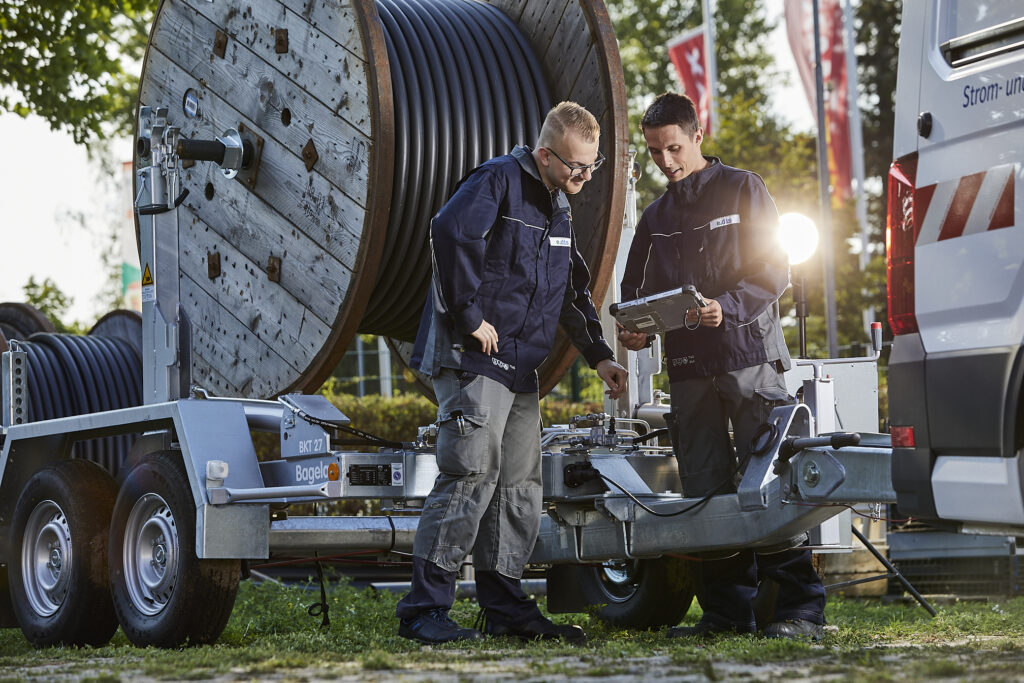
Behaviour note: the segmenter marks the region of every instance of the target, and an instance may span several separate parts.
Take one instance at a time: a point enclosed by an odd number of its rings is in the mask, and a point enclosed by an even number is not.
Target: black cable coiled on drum
[[[48,333],[35,333],[19,345],[27,354],[29,408],[27,417],[31,421],[45,420],[142,405],[142,375],[141,358],[137,349],[127,341],[115,338]],[[76,442],[71,456],[92,460],[114,474],[129,454],[134,437],[130,434]]]
[[[517,26],[497,8],[474,0],[378,0],[377,8],[384,27],[393,87],[395,130],[395,166],[391,213],[377,282],[359,331],[408,340],[414,339],[429,285],[431,262],[428,234],[429,222],[468,172],[491,157],[509,152],[517,144],[534,144],[551,101],[538,59]]]

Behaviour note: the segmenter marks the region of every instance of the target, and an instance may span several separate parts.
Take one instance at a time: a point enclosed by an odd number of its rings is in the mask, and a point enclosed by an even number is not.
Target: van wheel
[[[36,646],[63,645],[102,645],[111,638],[117,627],[107,580],[107,537],[116,491],[114,480],[97,465],[87,460],[63,460],[40,470],[29,479],[16,503],[12,519],[11,560],[8,567],[11,602],[16,619],[26,638]]]
[[[134,645],[170,648],[187,644],[197,645],[214,643],[223,630],[232,610],[240,577],[240,561],[236,559],[199,560],[195,552],[196,514],[190,485],[182,466],[179,452],[161,452],[142,457],[125,478],[115,504],[110,530],[110,581],[114,607],[125,635]]]
[[[695,595],[694,570],[689,562],[676,558],[665,557],[656,559],[612,561],[601,565],[581,566],[575,568],[579,573],[580,587],[587,604],[602,605],[597,611],[598,618],[616,627],[651,629],[678,624],[688,611]]]

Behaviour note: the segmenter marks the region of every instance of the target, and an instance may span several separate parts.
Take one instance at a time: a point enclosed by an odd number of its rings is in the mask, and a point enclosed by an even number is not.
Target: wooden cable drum
[[[56,332],[56,328],[51,320],[39,310],[30,304],[17,302],[5,302],[0,304],[0,331],[7,340],[24,340],[38,332],[45,332],[49,333]]]
[[[332,372],[356,333],[384,334],[407,358],[430,282],[429,221],[463,176],[479,164],[520,144],[534,144],[544,115],[552,104],[569,98],[586,106],[602,124],[601,150],[610,161],[572,202],[579,245],[590,267],[594,296],[599,302],[610,280],[624,208],[628,141],[623,77],[611,24],[602,0],[264,0],[161,0],[151,34],[141,78],[139,104],[169,107],[168,122],[188,137],[208,140],[234,127],[257,149],[253,166],[229,180],[212,164],[198,163],[183,170],[182,186],[190,191],[178,213],[181,305],[192,326],[193,381],[218,395],[260,397],[317,389]],[[576,355],[563,336],[540,373],[543,392],[556,384]]]
[[[141,363],[142,351],[142,319],[140,313],[133,310],[119,309],[108,312],[99,319],[87,333],[91,336],[96,336],[122,340],[127,342]]]

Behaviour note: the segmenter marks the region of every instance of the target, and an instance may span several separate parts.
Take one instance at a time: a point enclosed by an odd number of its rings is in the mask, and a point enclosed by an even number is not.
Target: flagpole
[[[870,258],[869,249],[870,241],[864,184],[865,174],[862,129],[858,101],[858,89],[857,64],[854,50],[856,45],[853,30],[852,0],[842,0],[848,95],[849,108],[853,172],[856,183],[855,194],[856,215],[860,231],[861,248],[859,256],[859,267],[862,272],[866,270]],[[874,307],[872,306],[863,311],[865,331],[870,333],[870,323],[874,321]]]
[[[812,0],[814,39],[817,116],[817,146],[820,206],[820,233],[823,261],[827,335],[830,358],[838,357],[838,350],[833,252],[833,244],[829,172],[828,165],[827,138],[820,32],[819,0]]]
[[[713,131],[717,130],[718,121],[717,102],[717,70],[715,44],[716,36],[713,18],[713,0],[703,0],[703,9],[705,29],[705,57],[709,80],[710,114],[710,127]]]

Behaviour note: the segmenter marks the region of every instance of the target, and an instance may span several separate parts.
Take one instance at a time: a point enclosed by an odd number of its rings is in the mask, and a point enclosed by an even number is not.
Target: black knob
[[[920,136],[924,138],[928,138],[932,132],[933,118],[930,112],[921,112],[917,120],[917,129]]]

